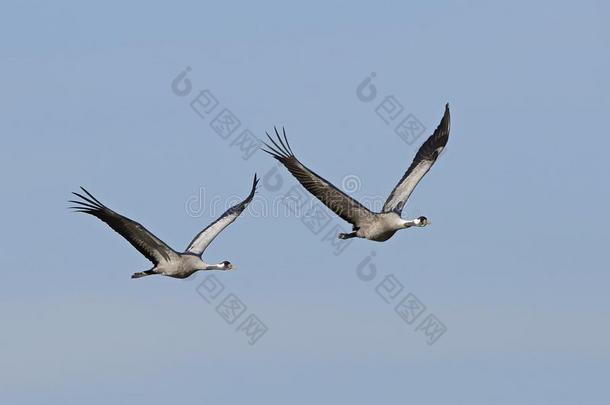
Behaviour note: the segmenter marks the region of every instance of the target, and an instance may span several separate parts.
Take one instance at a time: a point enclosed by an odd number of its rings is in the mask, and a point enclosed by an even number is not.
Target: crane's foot
[[[132,275],[131,277],[132,279],[139,278],[151,275],[158,274],[152,269],[150,270],[149,270],[141,272],[137,272],[133,274]]]

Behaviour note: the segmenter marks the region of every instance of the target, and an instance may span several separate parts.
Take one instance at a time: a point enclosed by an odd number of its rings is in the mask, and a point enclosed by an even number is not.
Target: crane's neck
[[[225,267],[223,263],[220,263],[216,264],[205,264],[205,269],[203,270],[221,270],[225,269]]]
[[[419,218],[415,218],[415,219],[408,220],[404,220],[402,226],[404,227],[402,228],[407,228],[415,226],[422,226],[422,223],[420,219]]]

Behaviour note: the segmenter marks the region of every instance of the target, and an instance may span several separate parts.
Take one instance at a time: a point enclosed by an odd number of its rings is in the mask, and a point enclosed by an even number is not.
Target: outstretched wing
[[[250,194],[240,203],[230,208],[221,216],[202,231],[196,236],[186,249],[185,253],[191,253],[200,256],[216,236],[220,233],[230,224],[234,222],[252,200],[254,196],[256,189],[259,180],[255,174]]]
[[[399,182],[390,194],[383,207],[382,212],[388,212],[394,211],[400,214],[406,202],[414,189],[419,182],[430,169],[447,143],[450,130],[450,118],[449,105],[446,104],[444,115],[439,125],[434,132],[424,143],[420,148],[406,172]]]
[[[279,144],[267,134],[268,137],[274,146],[264,143],[269,150],[262,150],[272,156],[285,166],[290,172],[303,186],[309,192],[344,220],[356,226],[360,221],[373,215],[373,213],[357,201],[341,191],[332,184],[303,165],[294,155],[288,142],[284,128],[283,130],[283,141],[276,128],[275,131]]]
[[[122,236],[143,255],[155,265],[161,262],[174,260],[179,257],[177,253],[149,231],[142,225],[111,210],[100,202],[85,189],[81,187],[86,196],[76,192],[72,193],[82,200],[69,200],[77,206],[69,207],[76,211],[86,213],[94,216],[106,223],[114,230]]]

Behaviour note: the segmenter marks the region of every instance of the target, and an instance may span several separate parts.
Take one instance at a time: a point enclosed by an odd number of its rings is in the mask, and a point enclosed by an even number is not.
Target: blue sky
[[[162,403],[269,404],[352,403],[563,404],[609,400],[604,378],[610,371],[610,297],[606,255],[610,233],[606,116],[610,105],[608,5],[602,1],[493,3],[465,1],[423,3],[259,2],[240,4],[186,2],[163,6],[146,3],[4,2],[0,8],[0,135],[0,177],[3,185],[0,240],[0,320],[0,399],[7,403]],[[98,220],[66,210],[70,193],[82,185],[115,210],[138,221],[175,248],[182,250],[196,233],[221,213],[211,205],[247,195],[253,172],[268,176],[252,207],[269,207],[297,183],[285,170],[273,172],[274,161],[259,151],[246,160],[234,142],[237,133],[225,140],[210,127],[215,115],[226,107],[257,137],[276,125],[285,126],[295,152],[304,163],[338,185],[352,178],[355,198],[383,199],[402,175],[425,136],[408,145],[374,112],[385,96],[394,96],[405,109],[399,119],[411,113],[431,132],[441,118],[445,101],[452,106],[451,138],[445,152],[414,193],[404,215],[427,215],[433,225],[401,232],[384,244],[356,239],[338,255],[324,234],[343,222],[334,217],[317,235],[298,216],[248,211],[213,243],[204,256],[208,261],[232,260],[240,269],[213,275],[225,287],[218,299],[234,293],[248,309],[230,326],[197,291],[206,273],[184,281],[158,277],[130,280],[131,273],[150,268],[146,259]],[[393,309],[410,292],[426,309],[409,325]],[[251,313],[265,324],[268,330],[253,346],[237,326]],[[201,119],[189,104],[205,88],[218,99],[217,109]],[[431,346],[418,324],[433,314],[447,329]],[[366,104],[356,96],[357,86],[374,71],[378,98]],[[188,66],[192,92],[183,97],[173,94],[171,82]],[[390,276],[403,289],[387,304],[379,291]],[[377,269],[372,281],[362,279],[362,269]]]

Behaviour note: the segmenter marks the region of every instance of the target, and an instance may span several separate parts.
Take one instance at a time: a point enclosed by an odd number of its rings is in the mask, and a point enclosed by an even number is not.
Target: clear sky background
[[[610,235],[608,133],[610,51],[607,2],[461,2],[322,2],[174,3],[162,7],[148,3],[3,2],[0,8],[0,176],[2,187],[0,246],[0,402],[13,404],[120,403],[298,404],[333,403],[573,404],[607,402],[610,367],[610,278],[607,261]],[[275,125],[285,125],[295,152],[303,162],[340,187],[348,175],[356,197],[383,199],[403,174],[420,144],[440,121],[445,101],[452,106],[451,136],[445,152],[415,191],[404,215],[427,215],[432,226],[400,232],[384,244],[356,239],[338,256],[324,235],[338,218],[316,236],[296,216],[248,211],[211,244],[204,257],[209,261],[231,260],[239,270],[215,275],[222,284],[248,307],[242,318],[230,326],[196,291],[206,273],[185,281],[159,277],[130,280],[131,273],[151,268],[147,260],[99,220],[67,210],[69,195],[82,184],[113,209],[140,222],[178,250],[221,212],[210,203],[246,196],[254,171],[265,176],[275,163],[260,151],[245,161],[239,148],[217,135],[209,124],[221,108],[228,108],[258,137]],[[375,112],[376,105],[391,94],[426,127],[426,135],[409,146]],[[396,300],[411,292],[427,307],[421,317],[408,326],[375,289],[390,274],[405,287]],[[257,315],[269,329],[253,346],[236,328],[248,313]],[[220,103],[212,115],[201,119],[188,104],[203,89],[209,89]],[[255,201],[262,208],[288,191],[297,182],[283,170],[280,189],[262,186]],[[447,330],[432,346],[418,324],[432,313]],[[356,96],[356,87],[373,71],[378,99],[366,104]],[[188,66],[192,93],[181,98],[172,92],[171,81]],[[369,256],[378,273],[368,282],[358,277],[358,266]]]

